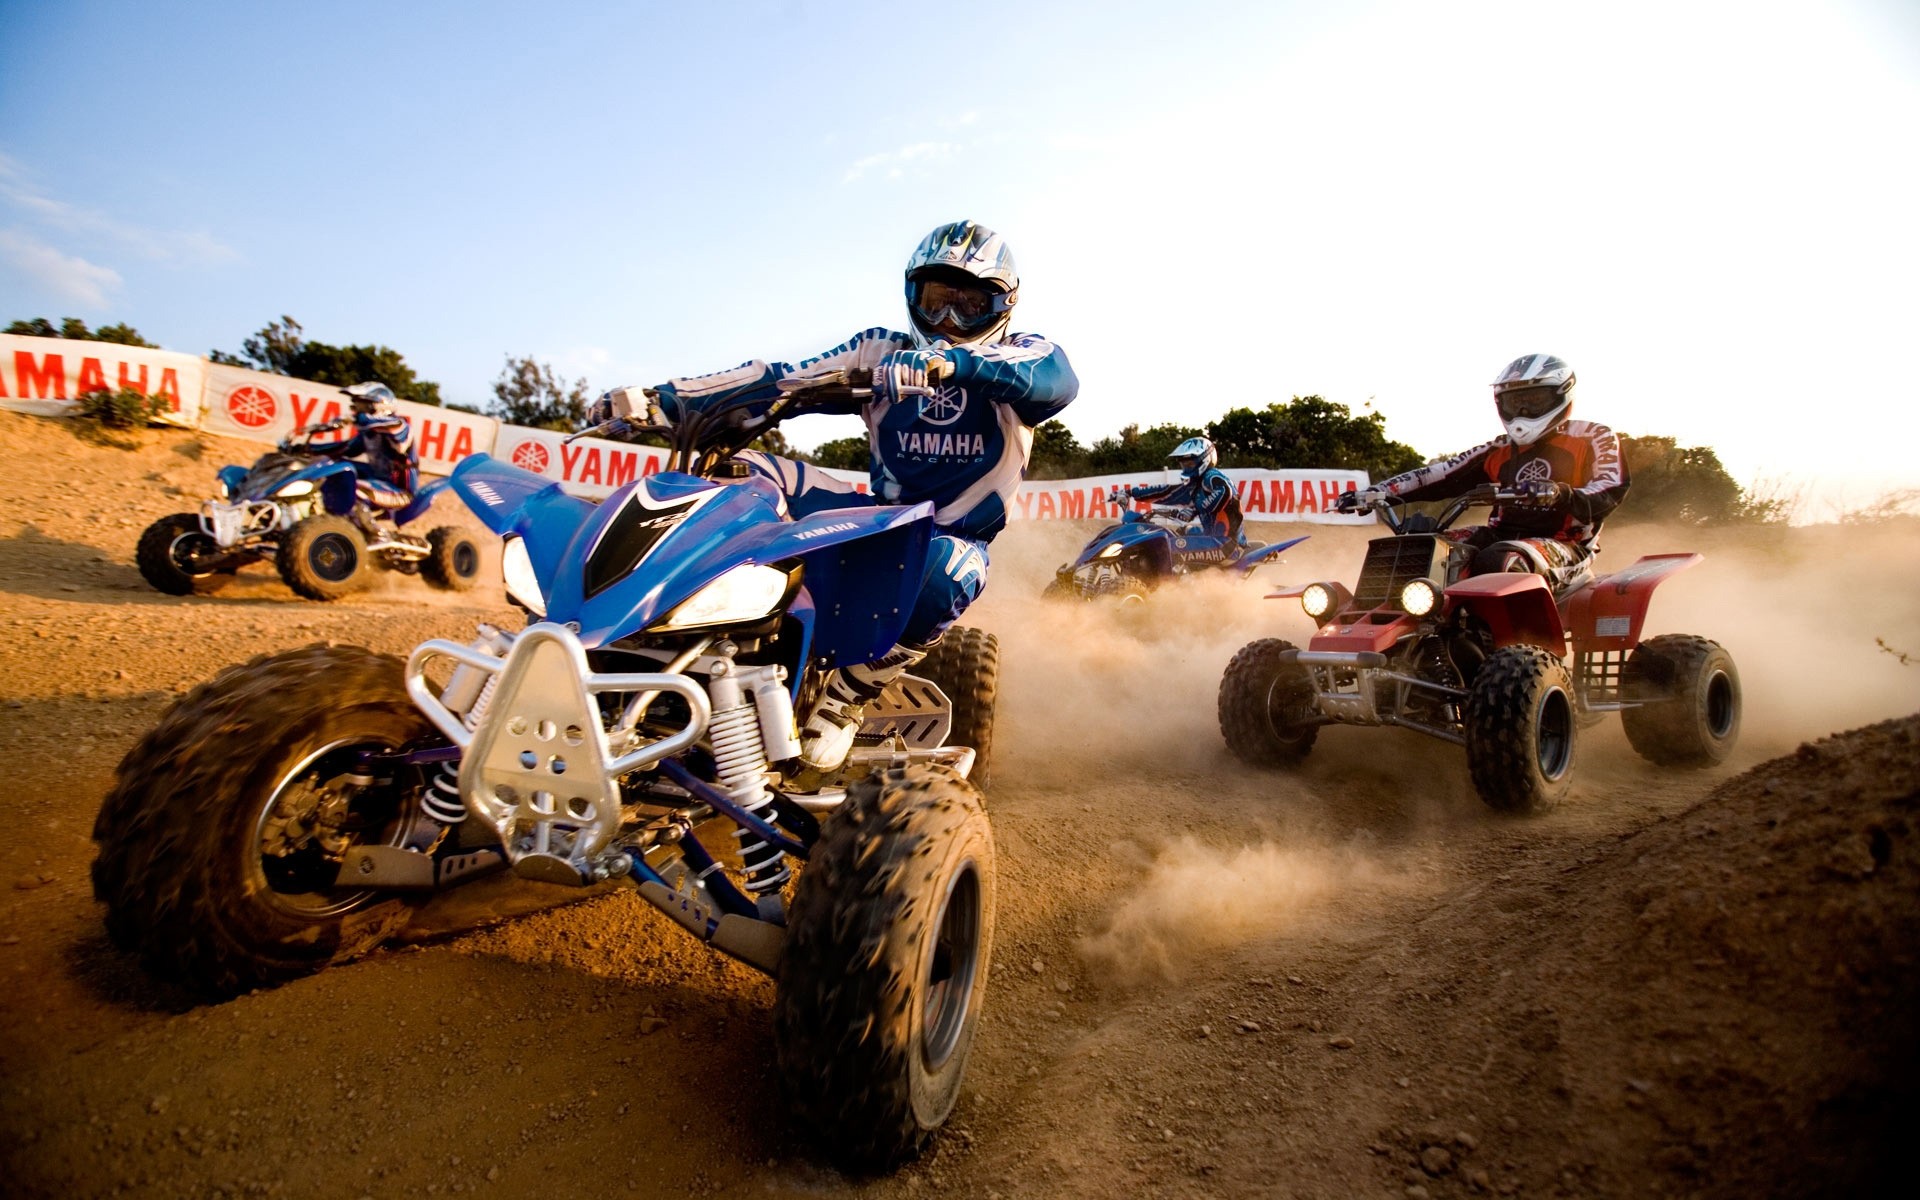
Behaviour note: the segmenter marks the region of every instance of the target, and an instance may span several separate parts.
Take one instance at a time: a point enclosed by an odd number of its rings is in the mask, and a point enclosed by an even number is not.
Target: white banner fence
[[[198,356],[91,341],[0,334],[0,407],[43,415],[70,415],[81,394],[127,387],[170,400],[169,423],[231,437],[275,444],[300,427],[346,415],[346,400],[337,386],[212,363]],[[587,437],[566,445],[563,434],[505,424],[489,416],[401,401],[398,409],[413,422],[423,472],[446,475],[461,458],[484,452],[551,479],[571,493],[596,498],[665,467],[665,450]],[[1341,492],[1369,485],[1364,471],[1313,469],[1229,469],[1247,520],[1366,523],[1373,518],[1333,513],[1333,501]],[[1175,482],[1175,474],[1167,472],[1024,483],[1009,514],[1009,520],[1114,520],[1121,511],[1106,501],[1113,488]],[[828,473],[867,491],[866,473],[832,470]]]

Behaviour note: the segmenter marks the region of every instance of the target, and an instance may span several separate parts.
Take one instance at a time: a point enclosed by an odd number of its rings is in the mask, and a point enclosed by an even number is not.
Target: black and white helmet
[[[1197,436],[1183,441],[1169,453],[1168,458],[1177,462],[1181,468],[1184,477],[1192,479],[1217,464],[1218,456],[1214,444],[1206,437]]]
[[[1576,380],[1574,370],[1563,359],[1544,353],[1521,356],[1506,366],[1492,383],[1498,413],[1512,442],[1521,446],[1529,445],[1570,418]]]
[[[396,413],[396,396],[386,385],[378,382],[363,382],[341,389],[348,398],[354,413],[382,416],[390,416]]]
[[[997,340],[1005,335],[1018,297],[1019,281],[1014,259],[1003,237],[973,221],[959,221],[935,228],[914,250],[905,269],[905,288],[914,339],[923,349],[939,345],[962,346]]]

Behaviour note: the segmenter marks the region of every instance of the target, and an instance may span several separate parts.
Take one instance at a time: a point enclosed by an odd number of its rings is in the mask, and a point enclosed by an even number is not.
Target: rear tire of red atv
[[[1474,679],[1465,708],[1465,749],[1471,777],[1482,800],[1497,811],[1532,814],[1548,811],[1561,801],[1571,786],[1577,741],[1576,706],[1569,672],[1559,657],[1532,646],[1507,646],[1489,656]]]
[[[275,559],[280,575],[289,588],[305,598],[328,602],[347,596],[365,585],[367,553],[363,534],[349,519],[329,514],[320,514],[300,520],[284,536]]]
[[[1294,662],[1280,662],[1281,654],[1296,648],[1282,639],[1264,639],[1245,646],[1231,659],[1220,684],[1217,701],[1219,728],[1230,751],[1242,761],[1255,766],[1284,766],[1304,760],[1316,742],[1320,726],[1313,714],[1313,687],[1307,669]]]
[[[888,1170],[918,1155],[950,1114],[958,1098],[986,988],[994,922],[995,860],[991,829],[976,791],[956,774],[939,766],[916,766],[871,776],[849,788],[847,800],[828,820],[798,881],[777,976],[774,1030],[778,1062],[789,1101],[839,1165],[861,1173]]]
[[[983,795],[990,784],[992,751],[999,666],[999,648],[995,635],[972,627],[952,626],[913,672],[936,683],[952,703],[952,725],[946,744],[973,748],[977,754],[968,780]]]
[[[1632,653],[1621,675],[1622,698],[1643,704],[1622,710],[1623,729],[1634,750],[1650,762],[1667,767],[1698,768],[1720,764],[1729,756],[1738,738],[1743,703],[1739,679],[1730,654],[1710,639],[1688,635],[1665,635],[1642,642]]]
[[[338,862],[310,834],[314,815],[365,750],[392,750],[430,733],[432,728],[406,695],[401,661],[354,646],[310,646],[230,667],[177,702],[125,756],[93,827],[98,853],[91,869],[94,897],[105,904],[107,929],[116,946],[137,952],[152,973],[214,999],[277,984],[365,952],[406,923],[418,901],[332,885]],[[411,793],[352,797],[341,814],[377,832],[369,841],[398,846],[422,817]]]
[[[476,583],[480,572],[481,556],[479,545],[473,536],[458,526],[442,526],[431,530],[428,536],[430,553],[420,564],[420,573],[429,585],[442,590],[469,591]]]

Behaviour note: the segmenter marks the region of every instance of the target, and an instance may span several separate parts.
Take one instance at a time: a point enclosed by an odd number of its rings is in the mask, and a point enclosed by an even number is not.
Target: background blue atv
[[[1165,581],[1188,574],[1218,570],[1237,572],[1243,577],[1264,563],[1279,561],[1274,556],[1306,539],[1307,535],[1272,544],[1235,539],[1204,556],[1185,554],[1191,536],[1185,531],[1192,510],[1177,505],[1152,504],[1145,513],[1134,510],[1125,494],[1115,491],[1108,502],[1125,511],[1119,523],[1100,530],[1071,563],[1062,566],[1042,592],[1046,597],[1091,600],[1113,598],[1124,604],[1138,604]],[[1197,546],[1203,541],[1211,551],[1216,539],[1192,539]]]
[[[141,534],[135,557],[143,577],[158,590],[175,595],[212,592],[225,585],[240,567],[271,556],[288,587],[314,600],[336,600],[363,585],[368,561],[408,574],[418,572],[431,586],[462,591],[475,583],[480,569],[480,549],[471,535],[457,526],[441,526],[422,537],[399,528],[430,508],[433,488],[425,489],[406,507],[390,512],[377,509],[357,497],[358,464],[327,457],[311,446],[313,436],[341,427],[338,421],[305,428],[247,467],[228,465],[218,472],[219,497],[203,502],[199,513],[176,513],[158,519]]]
[[[426,641],[405,662],[358,647],[317,645],[235,666],[179,701],[127,755],[95,826],[94,886],[113,938],[159,973],[217,997],[285,980],[365,951],[396,929],[425,897],[496,868],[570,887],[623,879],[692,936],[776,977],[774,1048],[791,1103],[835,1159],[859,1168],[887,1167],[917,1153],[955,1105],[984,996],[994,922],[995,848],[976,778],[990,745],[998,647],[984,632],[957,628],[871,707],[849,763],[827,779],[802,767],[797,730],[836,664],[868,662],[894,646],[919,590],[932,529],[932,506],[842,508],[787,520],[779,491],[730,459],[793,402],[788,395],[762,420],[736,405],[686,417],[672,433],[674,469],[629,483],[597,506],[484,454],[462,460],[449,484],[503,539],[506,589],[531,619],[517,634],[483,626],[473,642]],[[529,1044],[536,1054],[592,1053],[550,1025]],[[866,395],[842,372],[812,389]]]

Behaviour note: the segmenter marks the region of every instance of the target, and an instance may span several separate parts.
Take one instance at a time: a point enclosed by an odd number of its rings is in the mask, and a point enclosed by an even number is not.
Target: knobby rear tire
[[[1644,703],[1622,711],[1623,730],[1637,754],[1659,766],[1700,769],[1726,761],[1738,739],[1743,699],[1738,674],[1729,653],[1713,640],[1691,635],[1664,635],[1643,641],[1630,656],[1621,677],[1623,699]]]
[[[983,795],[989,786],[999,667],[999,647],[995,635],[976,628],[953,625],[913,672],[936,683],[952,703],[952,725],[947,744],[972,747],[977,752],[969,780]]]
[[[465,530],[457,526],[442,526],[431,530],[428,536],[430,552],[419,564],[421,575],[429,585],[442,590],[465,591],[474,587],[480,573],[481,555],[478,542]]]

